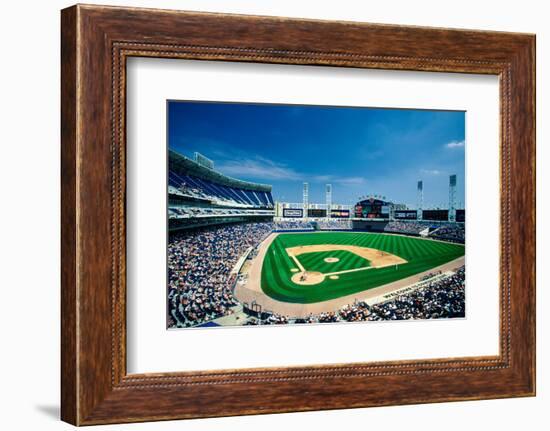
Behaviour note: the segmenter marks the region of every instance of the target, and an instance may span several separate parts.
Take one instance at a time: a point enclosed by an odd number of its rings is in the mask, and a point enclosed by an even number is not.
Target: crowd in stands
[[[316,319],[318,323],[331,323],[340,321],[338,313],[334,312],[323,312],[316,316]]]
[[[266,216],[273,215],[273,210],[263,209],[247,209],[243,208],[235,209],[227,208],[209,207],[171,206],[169,209],[169,218],[181,218],[204,217],[229,216]]]
[[[391,301],[371,307],[369,320],[395,320],[418,319],[453,318],[465,316],[465,267],[463,266],[452,276],[439,279],[409,293],[398,297]]]
[[[247,320],[244,324],[246,326],[257,325],[261,324],[262,325],[275,325],[288,324],[289,320],[287,316],[276,314],[271,314],[267,317],[262,319],[251,319]]]
[[[175,234],[170,237],[168,247],[168,281],[169,325],[180,327],[194,326],[231,313],[231,307],[239,304],[232,294],[233,277],[231,271],[239,258],[249,247],[253,247],[260,243],[273,229],[273,223],[260,223],[238,224],[203,228]]]
[[[444,225],[433,231],[430,235],[433,238],[464,243],[465,239],[465,231],[464,224],[460,224],[455,224]]]
[[[370,316],[369,308],[367,304],[363,302],[358,302],[358,303],[347,305],[339,310],[339,314],[342,320],[346,322],[359,322],[369,320],[369,314]]]
[[[465,229],[463,223],[456,223],[450,222],[440,223],[425,221],[404,221],[394,220],[396,221],[391,221],[384,227],[384,231],[390,233],[400,233],[412,235],[417,235],[424,230],[428,228],[430,231],[429,236],[438,239],[464,243],[465,239]]]
[[[274,229],[279,231],[296,230],[315,230],[311,222],[300,220],[281,220],[274,222]]]
[[[319,230],[352,230],[353,226],[351,220],[347,219],[322,219],[316,222]]]
[[[418,235],[422,231],[430,227],[431,223],[419,221],[403,221],[396,220],[388,222],[384,229],[385,232],[396,233],[401,233],[405,234]]]
[[[312,315],[302,318],[296,318],[294,321],[295,324],[303,324],[312,323],[316,323],[316,321],[313,315]]]

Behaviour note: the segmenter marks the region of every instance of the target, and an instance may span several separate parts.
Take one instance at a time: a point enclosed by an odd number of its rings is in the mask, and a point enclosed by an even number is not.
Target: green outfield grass
[[[322,233],[310,233],[280,234],[272,243],[265,256],[262,268],[262,289],[268,296],[281,301],[295,303],[314,303],[337,298],[383,285],[420,273],[453,260],[465,254],[464,246],[462,245],[395,235],[349,232],[326,232]],[[399,256],[409,262],[401,265],[340,274],[337,280],[326,279],[317,285],[307,286],[295,284],[291,280],[293,269],[298,269],[296,263],[286,254],[286,248],[292,247],[319,244],[338,244],[353,245],[381,250]],[[327,273],[364,267],[370,265],[367,260],[347,251],[305,253],[297,257],[305,269]],[[325,257],[337,257],[341,261],[334,263],[324,263]]]

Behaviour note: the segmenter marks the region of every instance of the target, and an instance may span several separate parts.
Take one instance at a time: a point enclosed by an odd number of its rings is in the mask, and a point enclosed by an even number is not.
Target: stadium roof
[[[225,175],[215,170],[199,164],[196,162],[172,150],[169,150],[169,169],[174,172],[184,175],[190,175],[222,185],[248,190],[264,192],[271,192],[272,186],[270,185],[255,183],[236,179]]]

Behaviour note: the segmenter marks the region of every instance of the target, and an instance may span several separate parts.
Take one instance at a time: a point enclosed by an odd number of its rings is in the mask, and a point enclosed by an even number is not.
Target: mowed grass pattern
[[[371,263],[366,259],[356,254],[346,250],[338,250],[336,251],[316,252],[300,254],[296,257],[307,271],[317,271],[324,274],[334,272],[368,267]],[[330,263],[323,261],[327,258],[336,258],[340,261]]]
[[[262,268],[262,289],[268,296],[281,301],[295,303],[314,303],[337,298],[384,285],[425,271],[453,260],[464,255],[464,245],[447,243],[417,238],[385,234],[361,233],[325,232],[327,233],[309,233],[281,234],[274,240],[266,254]],[[286,248],[300,246],[318,244],[338,244],[353,245],[378,249],[401,257],[409,262],[396,267],[374,268],[367,270],[341,274],[338,280],[332,280],[327,277],[322,283],[310,286],[298,285],[291,281],[292,269],[299,269],[286,252]],[[335,271],[333,270],[317,270],[324,273]],[[338,270],[354,269],[350,267]],[[310,254],[324,254],[324,252]],[[328,264],[331,269],[333,264]]]

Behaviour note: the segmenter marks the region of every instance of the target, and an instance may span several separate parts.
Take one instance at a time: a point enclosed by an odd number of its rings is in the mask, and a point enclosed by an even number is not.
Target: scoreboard
[[[349,218],[350,216],[350,211],[348,210],[340,210],[332,209],[331,212],[331,218]]]
[[[325,209],[308,209],[308,217],[319,218],[325,218],[327,213]]]
[[[465,222],[465,210],[463,209],[457,209],[456,212],[456,222]]]
[[[303,216],[303,209],[296,209],[284,208],[283,211],[283,217],[288,218],[302,218]]]
[[[355,206],[355,217],[360,218],[366,218],[373,219],[371,218],[381,219],[379,218],[385,219],[389,218],[389,205],[382,201],[378,200],[367,200],[360,203]]]
[[[423,210],[422,215],[422,220],[443,221],[447,221],[448,219],[448,210]]]
[[[417,218],[417,211],[415,210],[397,210],[395,211],[394,212],[394,218],[397,219],[401,219],[416,220]]]

